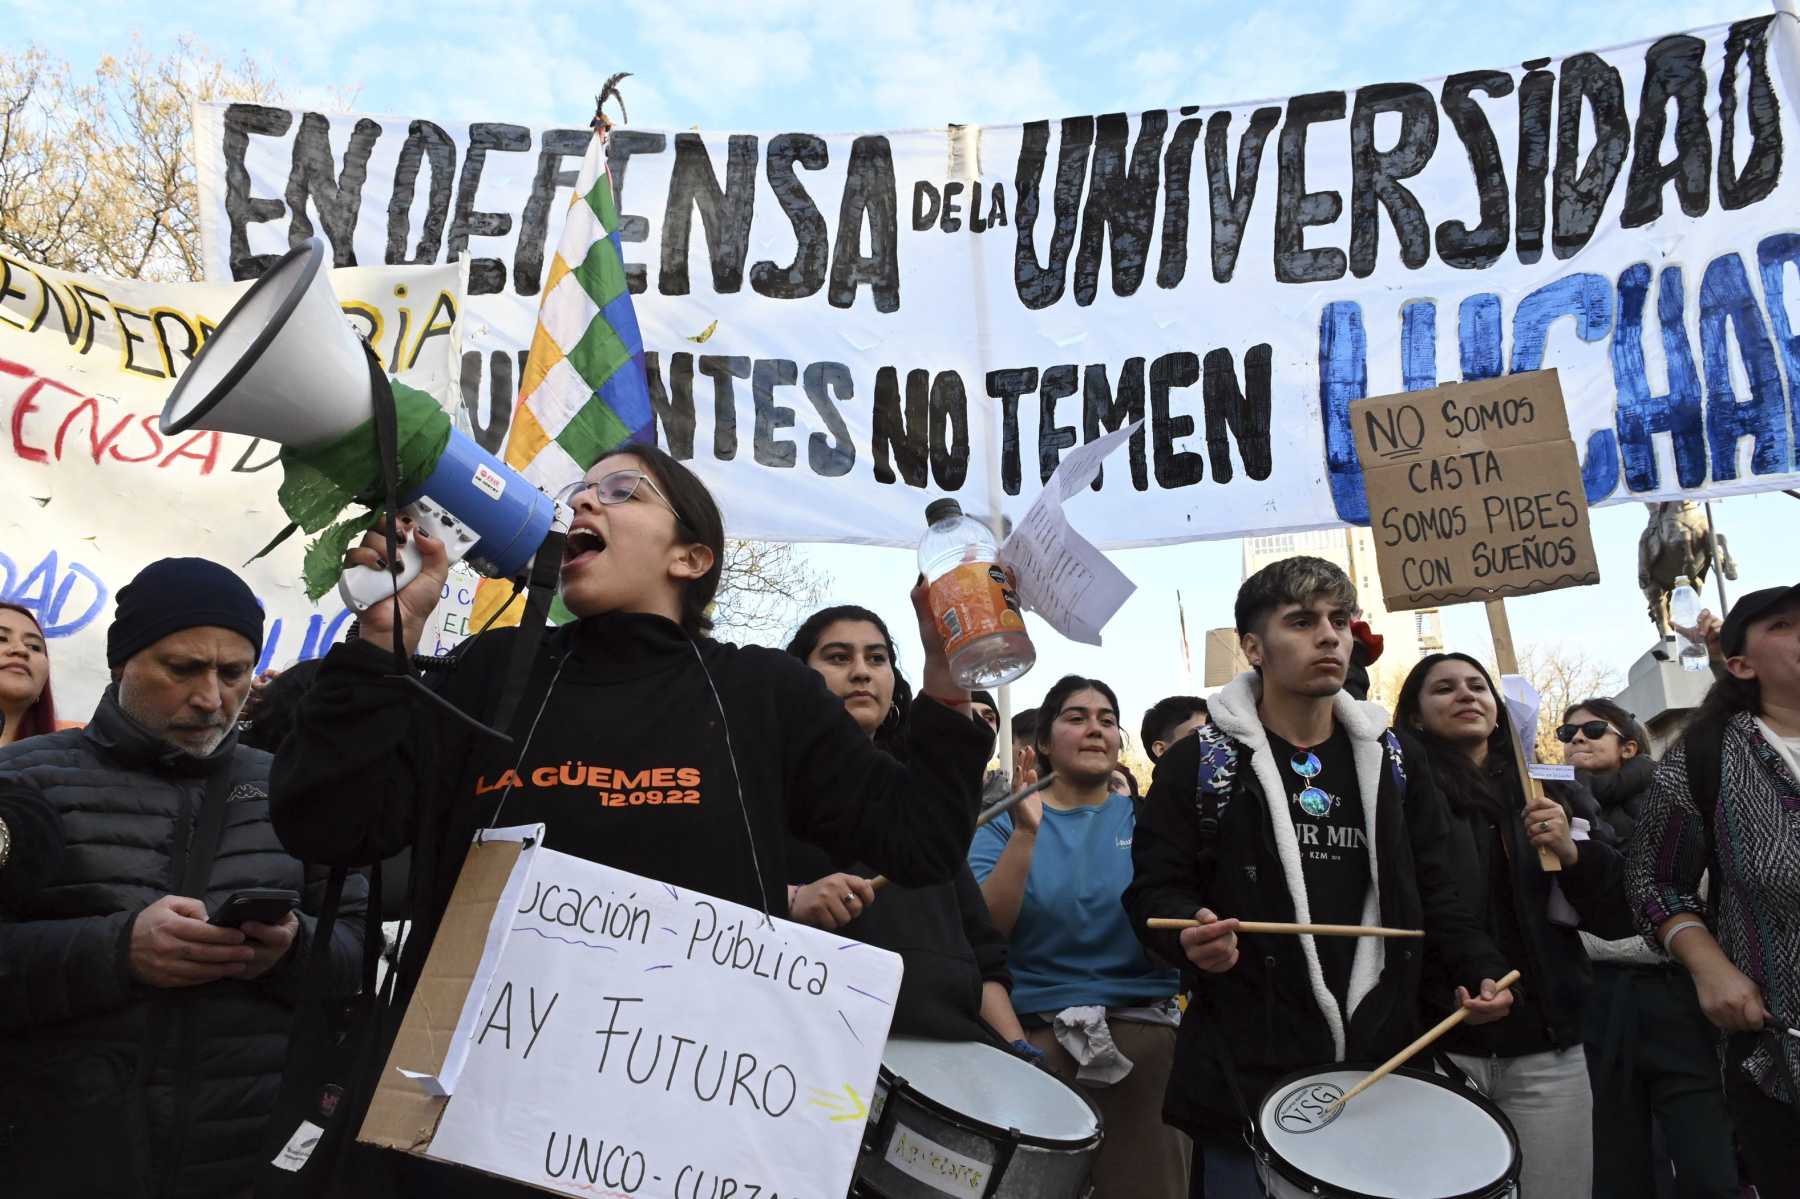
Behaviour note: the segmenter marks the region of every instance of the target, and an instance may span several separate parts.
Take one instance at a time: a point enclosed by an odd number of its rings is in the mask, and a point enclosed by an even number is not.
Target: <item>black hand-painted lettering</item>
[[[565,205],[556,203],[558,190],[575,188],[579,174],[578,166],[565,168],[563,164],[570,159],[579,164],[592,140],[592,131],[579,129],[552,129],[544,132],[541,140],[538,162],[529,196],[523,210],[513,273],[513,288],[518,295],[535,296],[540,292],[551,215],[566,212]]]
[[[1019,397],[1036,389],[1038,384],[1038,369],[1030,367],[990,371],[986,377],[987,394],[1001,402],[1002,424],[1001,470],[1003,490],[1009,495],[1019,495],[1022,486],[1018,411]]]
[[[1545,220],[1546,186],[1550,157],[1552,111],[1556,81],[1555,74],[1543,69],[1549,59],[1533,59],[1523,64],[1528,71],[1518,90],[1519,130],[1515,211],[1516,251],[1519,263],[1536,263],[1542,255]]]
[[[248,228],[251,224],[266,223],[279,219],[285,209],[282,199],[251,196],[251,183],[246,160],[250,135],[279,136],[285,134],[292,124],[292,114],[284,109],[254,104],[235,103],[228,106],[223,117],[222,151],[226,168],[226,211],[229,228],[231,272],[234,280],[256,279],[279,258],[280,254],[252,254],[249,249]]]
[[[1445,80],[1440,101],[1467,154],[1478,197],[1480,223],[1472,229],[1460,220],[1447,220],[1436,227],[1435,238],[1438,257],[1450,267],[1467,270],[1484,269],[1496,262],[1506,249],[1511,231],[1506,171],[1496,137],[1482,107],[1471,96],[1477,90],[1492,98],[1509,96],[1514,86],[1511,75],[1499,70],[1479,70],[1452,75]]]
[[[753,135],[733,135],[728,139],[725,187],[721,188],[703,137],[692,132],[675,135],[675,160],[670,181],[663,228],[659,291],[665,295],[687,295],[690,290],[689,263],[692,217],[697,207],[701,217],[712,272],[713,290],[724,295],[741,289],[754,207],[758,139]]]
[[[460,174],[453,221],[447,245],[447,254],[452,261],[466,252],[470,236],[503,237],[512,230],[513,219],[510,214],[476,211],[477,194],[489,151],[523,153],[531,148],[531,132],[523,125],[476,121],[469,126],[469,145]],[[497,294],[504,289],[507,267],[501,258],[484,256],[470,258],[468,295]]]
[[[1145,414],[1145,358],[1134,357],[1127,360],[1122,369],[1116,399],[1110,386],[1105,364],[1091,364],[1086,367],[1083,378],[1084,413],[1084,441],[1091,441],[1143,418]],[[1133,488],[1140,492],[1148,489],[1145,429],[1140,427],[1129,439],[1127,449]],[[1103,467],[1096,475],[1091,487],[1096,491],[1101,489],[1104,476]]]
[[[1307,192],[1305,179],[1306,147],[1309,126],[1321,122],[1341,120],[1345,118],[1345,93],[1327,91],[1290,98],[1278,145],[1278,194],[1274,241],[1274,268],[1277,281],[1285,283],[1308,283],[1342,279],[1346,269],[1346,254],[1336,247],[1305,248],[1304,239],[1305,228],[1335,223],[1343,211],[1342,197],[1335,191]]]
[[[1126,166],[1129,123],[1124,113],[1106,114],[1097,120],[1092,166],[1075,268],[1074,293],[1078,306],[1092,305],[1096,294],[1104,240],[1111,263],[1113,295],[1123,297],[1133,295],[1140,285],[1145,271],[1157,202],[1160,162],[1168,115],[1163,109],[1143,112],[1138,136]]]
[[[751,360],[745,356],[733,356],[701,355],[697,361],[700,374],[714,379],[715,418],[714,423],[714,457],[720,461],[730,461],[735,458],[738,443],[734,380],[751,378]]]
[[[1254,480],[1266,480],[1273,470],[1270,431],[1272,407],[1271,367],[1272,347],[1268,342],[1252,346],[1245,355],[1244,387],[1240,389],[1231,351],[1222,347],[1208,352],[1204,362],[1204,400],[1206,420],[1206,444],[1215,482],[1229,483],[1234,474],[1226,435],[1235,438],[1246,475]]]
[[[877,371],[872,426],[872,449],[874,476],[879,483],[890,484],[896,482],[895,467],[903,481],[912,487],[926,487],[929,462],[929,439],[930,375],[924,369],[908,371],[903,409],[896,367],[884,366]]]
[[[606,139],[606,153],[619,219],[618,237],[622,245],[648,242],[650,224],[646,217],[625,213],[625,191],[628,168],[631,158],[638,154],[660,154],[667,150],[667,134],[616,128]],[[625,271],[628,290],[632,295],[642,294],[648,289],[646,266],[641,263],[625,262]]]
[[[1039,264],[1034,243],[1034,230],[1040,205],[1039,192],[1046,160],[1049,131],[1048,121],[1026,123],[1016,174],[1016,207],[1015,288],[1021,302],[1031,311],[1055,304],[1064,292],[1069,252],[1074,242],[1089,152],[1094,141],[1095,123],[1091,116],[1065,118],[1061,123],[1058,169],[1053,190],[1054,223],[1048,264]]]
[[[693,455],[696,417],[693,394],[694,354],[679,351],[669,356],[669,376],[666,390],[660,368],[660,355],[654,351],[645,351],[645,368],[655,422],[660,431],[659,439],[668,452],[679,461],[689,461]]]
[[[1622,79],[1619,70],[1594,53],[1580,53],[1564,59],[1561,70],[1553,202],[1552,249],[1557,259],[1567,259],[1579,251],[1590,239],[1629,151],[1629,120],[1625,110]],[[1592,117],[1596,142],[1581,166],[1581,114],[1584,103]]]
[[[1238,143],[1234,187],[1229,147],[1230,112],[1217,112],[1208,120],[1206,135],[1206,152],[1211,220],[1212,274],[1216,282],[1225,283],[1231,280],[1253,204],[1267,138],[1281,120],[1281,108],[1272,106],[1256,109]]]
[[[825,283],[829,264],[830,234],[820,210],[795,173],[796,163],[814,172],[827,167],[829,159],[826,141],[814,134],[788,133],[771,138],[767,152],[766,172],[770,187],[792,226],[796,243],[795,257],[785,268],[770,260],[760,260],[750,267],[750,285],[758,294],[775,299],[795,299],[814,295]]]
[[[848,165],[831,268],[828,301],[834,308],[852,308],[859,285],[869,285],[876,312],[893,313],[900,308],[900,272],[898,256],[898,211],[897,188],[890,143],[884,135],[866,135],[854,139]],[[868,226],[869,255],[861,253],[864,223]]]
[[[1353,182],[1351,204],[1350,270],[1357,278],[1367,278],[1377,266],[1379,235],[1378,206],[1385,208],[1396,232],[1401,262],[1409,269],[1421,268],[1430,256],[1430,227],[1422,207],[1414,194],[1399,181],[1421,173],[1434,153],[1438,137],[1437,105],[1431,94],[1418,84],[1392,83],[1362,88],[1357,92],[1350,130]],[[1388,150],[1375,149],[1374,124],[1382,113],[1398,113],[1402,124],[1394,145]]]
[[[803,376],[804,388],[818,415],[825,424],[830,436],[815,431],[808,439],[809,465],[816,474],[829,478],[841,477],[849,472],[855,462],[855,447],[847,424],[836,403],[854,398],[854,378],[847,364],[839,362],[816,362],[808,365]]]
[[[797,459],[797,448],[794,442],[776,439],[776,430],[793,427],[794,421],[793,408],[777,403],[774,393],[775,388],[795,385],[799,378],[797,364],[789,359],[758,359],[754,365],[752,387],[755,420],[753,440],[753,458],[760,465],[787,468],[794,466]]]
[[[388,208],[387,238],[384,259],[388,265],[424,265],[437,262],[449,216],[456,159],[456,145],[445,129],[430,121],[412,120],[398,157]],[[411,212],[421,165],[429,161],[430,179],[426,195],[426,212],[418,241],[410,256],[407,248]]]

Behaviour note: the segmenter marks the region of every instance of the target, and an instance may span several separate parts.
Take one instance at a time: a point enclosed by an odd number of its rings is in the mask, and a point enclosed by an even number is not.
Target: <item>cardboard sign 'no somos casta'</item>
[[[1551,369],[1368,399],[1351,404],[1351,421],[1361,462],[1386,607],[1398,611],[1523,595],[1599,582],[1580,467],[1570,434],[1556,370]]]

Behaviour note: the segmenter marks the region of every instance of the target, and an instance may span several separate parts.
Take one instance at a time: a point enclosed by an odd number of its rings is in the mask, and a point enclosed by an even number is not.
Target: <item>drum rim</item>
[[[1344,1062],[1294,1071],[1277,1080],[1262,1096],[1256,1105],[1253,1125],[1257,1156],[1290,1183],[1322,1193],[1337,1191],[1348,1194],[1337,1184],[1313,1176],[1287,1161],[1263,1134],[1261,1115],[1271,1096],[1306,1078],[1337,1071],[1374,1070],[1380,1063]],[[1474,1088],[1462,1085],[1445,1076],[1408,1067],[1401,1067],[1391,1073],[1438,1086],[1473,1102],[1494,1119],[1506,1136],[1511,1151],[1509,1167],[1502,1176],[1481,1189],[1440,1197],[1444,1199],[1488,1199],[1497,1193],[1495,1188],[1517,1183],[1522,1171],[1522,1151],[1516,1130],[1500,1108]]]
[[[1102,1142],[1104,1135],[1104,1119],[1097,1106],[1079,1089],[1046,1072],[1047,1076],[1066,1089],[1086,1107],[1094,1119],[1095,1127],[1091,1136],[1078,1141],[1046,1137],[993,1124],[950,1107],[913,1086],[911,1082],[883,1063],[878,1076],[889,1085],[885,1103],[892,1103],[897,1095],[904,1094],[914,1103],[931,1114],[957,1127],[995,1139],[1052,1151],[1069,1152],[1089,1151]]]

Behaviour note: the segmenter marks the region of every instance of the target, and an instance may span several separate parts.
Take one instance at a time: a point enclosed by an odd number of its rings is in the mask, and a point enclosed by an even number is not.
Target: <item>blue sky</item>
[[[252,57],[295,103],[320,104],[349,90],[356,109],[440,118],[581,124],[604,77],[624,69],[631,123],[668,128],[909,128],[953,122],[999,123],[1069,114],[1254,99],[1390,79],[1409,79],[1631,41],[1769,11],[1754,0],[1521,0],[1492,5],[1450,5],[1419,0],[1156,4],[816,3],[811,0],[629,0],[607,5],[326,0],[142,7],[113,0],[89,0],[76,17],[62,0],[10,0],[9,44],[32,41],[84,71],[104,54],[125,52],[135,31],[156,51],[183,33],[220,58]],[[1035,625],[1041,665],[1017,690],[1018,700],[1033,700],[1062,672],[1104,676],[1120,690],[1129,725],[1155,697],[1182,689],[1174,592],[1182,593],[1196,655],[1206,626],[1227,624],[1240,572],[1239,543],[1231,541],[1118,553],[1114,558],[1140,589],[1107,629],[1104,649],[1076,646]],[[1622,672],[1653,640],[1634,578],[1644,508],[1627,504],[1593,514],[1602,584],[1509,602],[1519,643],[1578,643]],[[1800,502],[1778,492],[1714,505],[1744,572],[1732,592],[1794,580],[1791,555]],[[916,570],[908,555],[892,550],[809,548],[805,554],[834,578],[833,598],[875,606],[900,630],[911,628],[905,593]],[[1486,626],[1478,607],[1445,614],[1449,644],[1486,656]],[[917,658],[912,634],[901,632],[903,662]]]

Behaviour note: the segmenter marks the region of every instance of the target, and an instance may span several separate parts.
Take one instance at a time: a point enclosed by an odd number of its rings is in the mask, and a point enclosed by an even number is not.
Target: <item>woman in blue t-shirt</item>
[[[1121,748],[1117,695],[1100,680],[1067,675],[1053,686],[1038,711],[1036,746],[1039,765],[1056,773],[1050,788],[976,832],[969,858],[997,928],[1009,937],[1009,963],[1014,979],[1012,1002],[1031,1043],[1046,1053],[1051,1067],[1081,1088],[1101,1111],[1107,1132],[1093,1174],[1097,1199],[1184,1199],[1188,1192],[1189,1148],[1186,1136],[1164,1125],[1160,1113],[1175,1044],[1177,971],[1153,966],[1134,936],[1120,899],[1131,880],[1135,809],[1130,796],[1110,791]]]

